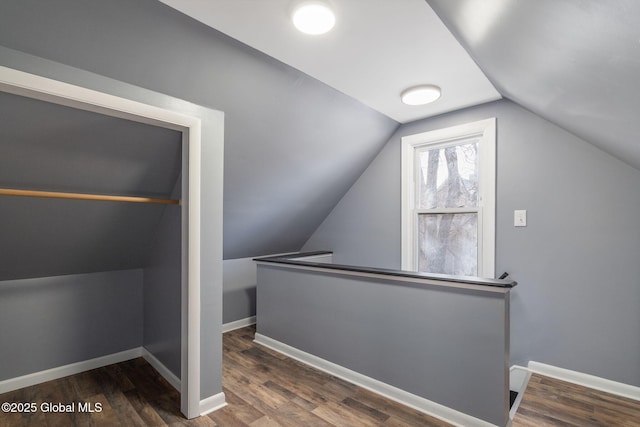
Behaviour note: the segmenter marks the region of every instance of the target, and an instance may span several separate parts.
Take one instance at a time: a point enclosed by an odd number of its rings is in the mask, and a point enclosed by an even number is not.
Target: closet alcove
[[[182,132],[8,93],[0,91],[0,189],[6,190],[0,196],[0,382],[92,359],[144,350],[162,364],[178,389],[181,370],[181,325],[182,237],[183,227],[181,205],[183,136]],[[124,196],[145,199],[99,200],[101,196]],[[11,194],[15,189],[45,193]],[[74,198],[60,198],[53,193],[72,193]],[[86,201],[82,195],[98,196]]]

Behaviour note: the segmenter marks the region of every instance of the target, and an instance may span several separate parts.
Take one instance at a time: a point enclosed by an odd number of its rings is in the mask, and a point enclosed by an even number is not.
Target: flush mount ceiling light
[[[427,104],[436,101],[441,95],[441,90],[438,86],[432,85],[422,85],[418,86],[412,87],[402,92],[401,99],[403,103],[412,106],[426,105]]]
[[[291,15],[292,20],[296,28],[301,32],[312,35],[318,35],[323,34],[331,30],[335,24],[335,15],[330,6],[327,2],[319,0],[308,0],[299,2],[293,7]]]

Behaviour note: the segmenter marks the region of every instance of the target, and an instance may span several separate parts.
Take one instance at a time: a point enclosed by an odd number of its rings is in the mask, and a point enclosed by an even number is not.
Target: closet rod
[[[48,198],[71,199],[83,200],[104,201],[126,202],[141,203],[164,204],[179,204],[181,200],[150,198],[143,197],[121,196],[101,195],[91,194],[75,193],[57,192],[43,191],[23,190],[0,188],[0,195],[12,196]]]

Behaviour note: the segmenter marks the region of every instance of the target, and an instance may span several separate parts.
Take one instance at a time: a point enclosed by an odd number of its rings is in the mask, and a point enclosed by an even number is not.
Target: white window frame
[[[478,277],[495,278],[495,222],[496,200],[496,117],[483,120],[437,130],[406,136],[401,139],[402,148],[401,161],[402,184],[401,199],[401,261],[403,270],[417,271],[417,224],[419,211],[416,207],[416,185],[415,181],[416,153],[417,149],[429,146],[446,146],[463,139],[479,138],[479,178],[478,221]]]

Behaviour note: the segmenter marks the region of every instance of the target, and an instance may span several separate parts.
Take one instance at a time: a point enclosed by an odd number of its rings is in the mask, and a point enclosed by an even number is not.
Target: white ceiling
[[[330,0],[337,14],[337,23],[332,31],[322,36],[303,35],[294,28],[288,16],[293,0],[159,0],[164,3],[231,37],[236,39],[311,76],[399,122],[404,123],[501,98],[499,93],[424,0]],[[442,98],[427,106],[406,106],[400,100],[400,93],[408,87],[422,84],[435,84],[442,88]]]

